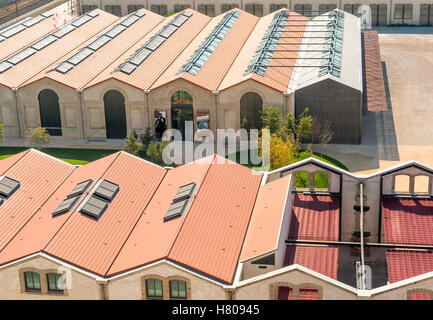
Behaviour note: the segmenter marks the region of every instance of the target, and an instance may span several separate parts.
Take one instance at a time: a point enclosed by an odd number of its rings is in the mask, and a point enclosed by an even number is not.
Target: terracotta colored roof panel
[[[338,196],[320,195],[314,195],[294,194],[294,200],[292,206],[292,213],[289,232],[289,239],[296,240],[307,240],[330,241],[338,241],[339,235],[339,222],[340,200]]]
[[[98,10],[99,15],[39,51],[37,51],[31,56],[4,72],[0,74],[0,84],[11,88],[18,87],[32,77],[46,68],[55,61],[63,57],[68,54],[74,49],[117,20],[118,18],[110,14],[100,10]]]
[[[159,47],[134,71],[129,75],[119,71],[111,73],[129,58],[149,40],[153,36],[174,19],[174,15],[166,18],[151,31],[148,35],[138,42],[122,55],[97,77],[87,84],[84,88],[87,88],[109,79],[113,78],[137,88],[144,90],[150,88],[155,81],[159,78],[179,55],[206,25],[211,19],[211,18],[198,12],[187,10],[193,13],[191,17]]]
[[[389,282],[392,283],[407,279],[412,277],[433,271],[433,252],[429,251],[420,251],[398,250],[387,250],[386,254],[388,269],[388,274]]]
[[[121,55],[137,42],[145,36],[159,24],[164,18],[161,16],[145,9],[140,9],[145,15],[138,20],[132,25],[72,69],[65,74],[55,71],[47,73],[46,69],[28,81],[25,85],[46,77],[76,89],[84,87],[87,83],[100,74],[101,71],[108,67]],[[48,71],[61,63],[111,29],[115,25],[121,23],[126,17],[122,17],[117,20],[107,28],[87,42],[66,56],[57,61],[47,68]]]
[[[260,184],[262,175],[250,169],[217,156],[209,169],[197,195],[192,204],[171,250],[168,256],[170,259],[228,283],[232,282],[237,265],[245,235],[252,212]]]
[[[0,249],[3,249],[16,234],[29,220],[74,170],[73,166],[57,159],[34,150],[29,150],[21,158],[8,169],[3,172],[4,175],[20,182],[20,186],[0,207]]]
[[[320,246],[288,245],[286,249],[286,254],[284,263],[284,267],[289,265],[298,264],[334,279],[337,279],[338,259],[338,247],[334,246]]]
[[[289,175],[264,185],[260,188],[245,240],[240,259],[240,261],[246,260],[270,251],[276,249],[280,232],[281,224],[284,213],[287,196],[289,185],[290,177]]]
[[[113,154],[85,165],[74,169],[72,173],[66,180],[52,195],[23,228],[17,234],[14,238],[4,249],[0,254],[0,264],[6,263],[43,250],[43,249],[72,214],[79,214],[70,212],[53,217],[52,214],[59,205],[76,185],[81,182],[90,179],[97,181],[119,154]],[[78,206],[84,198],[83,196],[76,204]]]
[[[138,222],[130,236],[107,274],[109,276],[166,257],[179,228],[185,217],[184,216],[164,222],[164,216],[179,188],[181,186],[194,182],[200,187],[212,160],[214,156],[210,156],[209,163],[201,163],[193,162],[175,168],[168,171],[155,194],[146,209],[145,213]]]
[[[94,219],[75,211],[46,247],[44,251],[61,259],[100,275],[105,275],[139,218],[142,214],[164,176],[167,171],[158,166],[123,152],[121,152],[116,159],[109,167],[101,178],[119,185],[119,191],[99,220]]]
[[[399,244],[433,245],[433,200],[429,199],[386,198],[383,198],[383,216],[385,235],[385,239],[386,243]]]

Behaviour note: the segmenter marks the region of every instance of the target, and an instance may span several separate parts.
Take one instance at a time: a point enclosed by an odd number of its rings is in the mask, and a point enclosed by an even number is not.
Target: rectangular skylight
[[[92,18],[92,17],[88,15],[84,15],[80,17],[72,22],[71,24],[76,27],[79,27],[84,24],[93,19]]]
[[[179,27],[183,25],[183,23],[185,23],[188,19],[188,17],[182,14],[178,16],[177,16],[175,20],[175,21],[172,22],[173,25],[177,27]]]
[[[128,62],[126,63],[119,69],[123,72],[127,74],[130,74],[138,67]]]
[[[190,17],[194,14],[190,11],[185,10],[182,14],[189,18]]]
[[[143,17],[145,14],[145,12],[143,11],[138,11],[133,14],[139,17]]]
[[[137,66],[141,64],[147,57],[152,51],[149,50],[145,48],[143,48],[132,57],[129,62],[136,65]]]
[[[53,13],[51,12],[43,12],[45,13],[40,14],[46,18],[53,16]]]
[[[76,203],[80,197],[81,196],[75,196],[75,197],[64,199],[66,200],[63,200],[53,213],[52,215],[53,217],[70,211]]]
[[[97,50],[99,49],[111,40],[111,38],[105,35],[102,35],[87,46],[89,48],[96,51]]]
[[[16,34],[26,29],[26,27],[20,24],[10,28],[2,32],[1,33],[2,36],[7,38],[11,37]]]
[[[104,179],[94,192],[94,196],[95,195],[104,199],[108,201],[112,201],[119,190],[119,186],[116,184],[112,182],[105,180]]]
[[[30,27],[45,19],[42,15],[39,15],[26,21],[21,24],[25,25],[23,26]]]
[[[67,198],[76,197],[74,196],[80,195],[87,191],[88,187],[93,183],[93,180],[89,179],[90,180],[87,180],[77,184],[72,191],[68,194]]]
[[[24,49],[19,52],[6,60],[9,62],[15,65],[26,59],[32,55],[36,52],[36,50],[30,47],[25,49]]]
[[[2,73],[6,71],[12,67],[13,65],[10,63],[6,61],[4,61],[0,63],[0,73]]]
[[[173,202],[177,202],[190,198],[193,194],[195,189],[196,183],[191,183],[180,187],[179,188],[173,200]]]
[[[0,181],[0,195],[1,195],[7,198],[9,197],[19,188],[20,184],[19,182],[15,180],[5,176]]]
[[[75,66],[67,62],[64,62],[60,64],[54,69],[64,74],[71,70],[71,69]]]
[[[114,26],[112,29],[104,34],[112,38],[116,37],[118,35],[126,29],[126,27],[122,25],[119,24],[119,25]]]
[[[129,27],[141,18],[135,15],[130,15],[130,16],[124,19],[121,23],[121,25],[126,26],[124,27]]]
[[[92,11],[87,13],[87,15],[93,18],[98,16],[100,14],[98,13],[94,10]]]
[[[89,216],[96,219],[100,218],[101,216],[107,208],[109,204],[105,201],[92,196],[87,199],[87,200],[80,210],[80,212]]]
[[[40,50],[44,48],[52,43],[58,39],[52,35],[49,35],[32,45],[32,49],[33,48],[39,51]]]
[[[153,38],[151,42],[146,45],[146,48],[151,49],[149,50],[155,51],[158,47],[162,45],[166,39],[165,38],[158,35],[154,38]]]
[[[169,38],[178,28],[176,26],[172,25],[168,25],[160,34],[162,36],[166,38]]]
[[[190,200],[187,199],[176,203],[172,203],[168,209],[163,219],[164,222],[174,219],[183,215],[185,212],[190,201]]]
[[[58,38],[61,38],[72,31],[76,29],[73,25],[69,24],[67,25],[66,25],[55,32],[52,34]]]
[[[67,62],[72,63],[70,64],[76,65],[78,64],[92,54],[94,51],[86,47],[82,49],[67,60]]]

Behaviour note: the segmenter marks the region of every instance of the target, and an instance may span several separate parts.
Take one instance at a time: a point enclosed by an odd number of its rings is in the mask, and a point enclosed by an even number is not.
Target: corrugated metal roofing
[[[178,234],[174,244],[169,253],[168,258],[181,264],[186,265],[198,271],[228,283],[232,282],[237,265],[245,235],[259,188],[262,176],[250,169],[216,156],[215,160],[209,169],[197,195]]]
[[[383,208],[383,216],[385,235],[385,240],[387,243],[398,244],[432,245],[433,245],[433,200],[427,199],[383,198],[382,202]]]
[[[388,270],[388,274],[389,282],[392,283],[410,278],[419,275],[433,271],[433,252],[429,251],[420,251],[398,250],[387,250],[386,255]]]

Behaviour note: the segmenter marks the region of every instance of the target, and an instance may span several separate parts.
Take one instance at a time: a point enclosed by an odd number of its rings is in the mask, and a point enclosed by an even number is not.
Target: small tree
[[[311,133],[311,126],[313,118],[309,113],[308,107],[302,112],[297,119],[293,114],[289,113],[286,120],[284,122],[284,134],[288,140],[292,143],[294,152],[297,156],[300,150],[301,140],[309,137]]]
[[[4,142],[5,138],[4,133],[4,124],[0,124],[0,142]]]
[[[158,142],[151,141],[146,151],[146,154],[149,158],[151,162],[161,165],[163,165],[163,160],[162,156],[164,148],[171,142],[167,141],[166,141],[162,140],[164,141]]]
[[[26,140],[25,145],[40,150],[47,144],[48,144],[50,140],[50,136],[47,130],[38,125],[37,127],[28,129],[26,135]]]
[[[325,146],[331,141],[334,135],[334,133],[332,129],[332,125],[330,121],[328,119],[323,126],[322,125],[318,136],[318,139],[321,146],[321,157],[323,157],[323,154]]]
[[[293,159],[293,147],[290,141],[286,141],[281,137],[276,134],[270,134],[270,146],[269,144],[270,151],[270,162],[271,170],[277,169],[287,165],[291,163]],[[262,156],[262,142],[260,137],[259,140],[259,156]]]
[[[131,130],[130,134],[125,138],[125,146],[123,150],[129,153],[134,155],[138,155],[140,150],[143,146],[143,144],[137,140],[137,135],[135,131],[136,130]]]
[[[261,118],[263,126],[263,127],[267,127],[270,131],[271,134],[278,134],[280,130],[281,125],[280,114],[280,109],[276,107],[270,106],[265,106],[263,112],[261,112]]]

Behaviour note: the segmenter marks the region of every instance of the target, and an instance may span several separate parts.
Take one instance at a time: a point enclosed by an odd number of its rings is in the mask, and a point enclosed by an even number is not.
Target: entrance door
[[[62,136],[62,131],[60,111],[59,104],[59,99],[57,95],[54,91],[49,89],[46,89],[41,91],[38,97],[39,101],[40,112],[41,122],[41,126],[46,129],[51,136]]]
[[[387,5],[385,4],[378,4],[380,5],[372,4],[374,5],[370,5],[371,9],[372,21],[371,21],[373,26],[382,26],[387,24]]]
[[[420,24],[423,25],[433,25],[433,4],[421,4],[420,9]]]
[[[193,121],[193,107],[191,106],[186,106],[180,107],[172,106],[171,111],[172,111],[171,116],[172,114],[172,128],[175,129],[179,130],[182,134],[182,139],[185,140],[185,121]]]
[[[104,108],[105,112],[106,132],[107,139],[124,139],[127,133],[126,120],[125,104],[125,100],[123,96],[120,92],[113,90],[107,92],[104,96]]]

